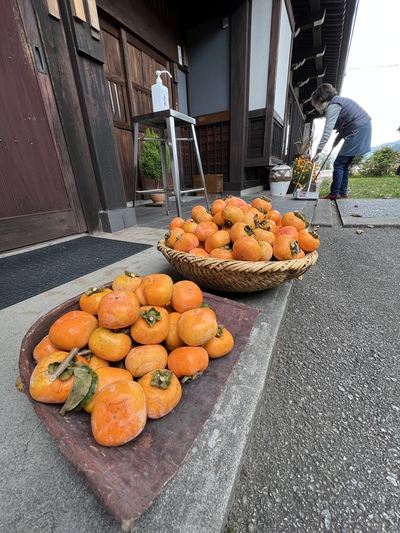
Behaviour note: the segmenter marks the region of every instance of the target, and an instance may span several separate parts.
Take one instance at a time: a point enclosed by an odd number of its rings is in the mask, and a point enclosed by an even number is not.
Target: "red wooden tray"
[[[227,299],[204,293],[204,300],[216,312],[218,323],[223,324],[231,331],[235,340],[235,347],[227,356],[212,360],[203,375],[196,381],[183,384],[183,396],[177,407],[165,417],[157,420],[148,420],[142,433],[132,441],[120,447],[101,447],[93,439],[90,424],[90,415],[83,411],[60,416],[61,405],[46,404],[34,401],[29,394],[29,380],[35,364],[32,354],[34,346],[47,334],[52,323],[63,314],[79,307],[78,303],[80,295],[60,305],[39,319],[27,332],[22,342],[19,361],[19,369],[24,391],[32,403],[37,414],[57,444],[63,454],[79,472],[83,473],[90,487],[108,511],[120,525],[127,521],[132,524],[146,511],[165,485],[174,475],[186,457],[212,411],[226,383],[246,344],[258,314],[258,310]]]

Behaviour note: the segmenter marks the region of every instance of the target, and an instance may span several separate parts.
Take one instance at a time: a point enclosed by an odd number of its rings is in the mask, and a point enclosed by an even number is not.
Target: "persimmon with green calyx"
[[[307,252],[313,252],[319,247],[320,243],[320,238],[318,234],[314,231],[305,229],[299,231],[298,241],[301,249]]]
[[[168,357],[168,369],[172,371],[182,383],[189,381],[193,381],[201,377],[204,372],[208,367],[209,363],[209,357],[207,351],[202,346],[184,346],[176,349],[171,352]]]
[[[226,355],[231,352],[234,346],[234,338],[232,334],[224,325],[220,324],[218,327],[218,331],[214,337],[204,345],[204,347],[209,355],[210,359],[215,359]]]
[[[84,292],[81,296],[79,300],[79,305],[81,310],[92,314],[97,315],[100,302],[103,297],[104,296],[112,291],[112,289],[101,286],[102,287],[91,287]]]
[[[120,274],[115,277],[112,283],[112,290],[128,290],[134,292],[139,286],[143,278],[138,273],[127,271],[122,274]]]
[[[130,335],[134,341],[140,344],[155,344],[162,343],[168,335],[169,327],[169,313],[164,307],[145,305],[140,308],[139,316],[135,323],[130,326]]]
[[[146,374],[137,381],[142,387],[146,397],[147,416],[151,419],[158,419],[168,414],[177,406],[181,399],[182,395],[182,387],[180,382],[176,375],[171,371],[166,369],[156,369]]]
[[[294,226],[298,230],[306,228],[309,226],[309,223],[304,215],[297,211],[292,212],[288,212],[284,214],[281,220],[281,226]]]
[[[58,404],[64,403],[67,399],[73,387],[74,381],[74,368],[77,366],[89,366],[84,358],[78,355],[78,349],[73,349],[69,354],[63,351],[58,351],[48,355],[41,360],[34,369],[30,378],[29,389],[31,397],[35,400],[43,403]]]
[[[296,259],[300,251],[300,247],[298,241],[290,235],[279,235],[276,239],[273,245],[273,255],[277,260],[282,261]]]

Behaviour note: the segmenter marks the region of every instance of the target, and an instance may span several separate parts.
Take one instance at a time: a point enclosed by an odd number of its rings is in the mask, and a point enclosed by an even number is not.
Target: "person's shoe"
[[[346,194],[340,194],[340,198],[344,198],[344,199],[348,198],[348,195]]]
[[[329,194],[320,198],[323,199],[328,199],[333,200],[340,199],[340,195],[337,195]]]

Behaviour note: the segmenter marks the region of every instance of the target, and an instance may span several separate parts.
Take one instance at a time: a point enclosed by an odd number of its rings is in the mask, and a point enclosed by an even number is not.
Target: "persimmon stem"
[[[58,367],[56,371],[50,376],[49,381],[52,382],[56,380],[68,366],[72,359],[78,354],[79,350],[79,349],[75,347],[70,352],[67,356],[61,363]]]

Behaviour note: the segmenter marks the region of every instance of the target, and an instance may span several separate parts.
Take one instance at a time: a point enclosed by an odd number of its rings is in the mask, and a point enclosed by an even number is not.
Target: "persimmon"
[[[225,220],[226,221],[233,225],[234,223],[242,221],[244,217],[244,213],[242,209],[239,207],[235,205],[229,204],[227,202],[227,205],[223,211],[222,210],[222,215]]]
[[[233,224],[230,230],[230,237],[232,242],[235,242],[239,237],[246,236],[252,236],[254,235],[254,231],[252,227],[250,225],[243,222],[238,222],[234,224]]]
[[[167,247],[173,248],[176,241],[185,234],[185,231],[181,228],[173,228],[168,232],[167,232],[164,238],[165,238],[165,243]]]
[[[298,241],[301,249],[306,252],[310,252],[315,251],[319,247],[320,243],[320,239],[318,234],[314,231],[305,228],[300,230],[298,234]]]
[[[130,334],[133,340],[141,344],[155,344],[162,343],[167,336],[169,327],[169,314],[164,307],[146,305],[140,307],[139,318],[130,326]]]
[[[99,445],[112,447],[122,445],[132,440],[142,432],[147,422],[147,417],[146,398],[142,387],[135,381],[124,380],[111,383],[103,387],[99,392],[94,403],[91,415],[91,427],[94,439]]]
[[[284,226],[294,226],[298,231],[302,229],[306,228],[307,222],[304,215],[303,215],[297,211],[293,211],[295,212],[288,212],[284,214],[281,220],[281,225]]]
[[[143,278],[143,277],[134,272],[126,271],[124,273],[117,275],[114,279],[112,283],[112,290],[129,290],[135,292],[139,286]]]
[[[186,219],[182,227],[185,233],[196,233],[196,231],[198,224],[194,219],[190,218],[191,219]]]
[[[244,221],[245,221],[251,217],[255,226],[257,226],[265,219],[265,215],[260,211],[253,207],[250,207],[245,214],[245,216]]]
[[[175,283],[173,289],[171,301],[172,306],[174,310],[180,313],[193,309],[197,308],[201,306],[203,302],[203,295],[202,291],[198,285],[194,282],[190,280],[182,280]]]
[[[89,401],[83,408],[87,413],[91,414],[94,404],[96,398],[103,387],[109,384],[117,381],[126,380],[128,381],[133,380],[133,377],[129,371],[125,369],[121,368],[108,366],[99,368],[96,372],[98,377],[98,381],[96,389],[92,397]]]
[[[207,311],[200,307],[200,308],[188,310],[182,313],[177,322],[177,333],[184,343],[190,346],[200,346],[204,344],[213,337],[214,337],[218,329],[218,324],[216,319]]]
[[[92,314],[79,310],[68,312],[56,320],[51,326],[48,333],[50,342],[62,350],[69,351],[75,347],[80,349],[87,345],[89,339],[92,333],[99,325],[98,319]]]
[[[182,387],[180,382],[176,375],[171,370],[159,369],[149,372],[139,379],[138,382],[142,387],[146,397],[147,417],[150,419],[159,419],[171,412],[177,406],[181,399],[182,395]]]
[[[134,378],[140,378],[148,372],[158,369],[166,368],[167,364],[168,354],[167,350],[162,344],[146,344],[133,347],[126,356],[125,361],[125,368],[131,373]]]
[[[179,217],[175,217],[170,221],[169,228],[171,230],[174,228],[182,228],[183,225],[185,220],[181,217],[177,216]]]
[[[173,247],[174,250],[184,252],[189,252],[194,248],[198,247],[200,242],[195,233],[191,233],[190,232],[186,233],[176,241]]]
[[[234,338],[232,334],[224,325],[220,324],[217,331],[216,335],[205,344],[204,347],[208,354],[210,359],[215,359],[226,355],[231,352],[234,346]]]
[[[33,399],[45,403],[57,404],[64,403],[67,399],[73,386],[74,378],[73,374],[65,379],[62,375],[51,382],[50,378],[55,369],[51,371],[51,365],[55,363],[62,363],[68,355],[68,352],[62,351],[57,351],[44,357],[36,366],[31,374],[29,388],[30,394]],[[82,363],[88,364],[82,358],[77,359]]]
[[[281,235],[276,238],[273,247],[273,252],[274,256],[277,260],[282,261],[296,259],[300,251],[299,243],[295,238],[289,235]]]
[[[189,252],[187,253],[201,257],[209,257],[209,253],[203,248],[199,247],[195,248],[194,248]]]
[[[205,210],[199,210],[194,217],[192,216],[195,221],[200,224],[202,222],[208,221],[212,221],[213,217],[213,216],[209,211]]]
[[[260,227],[268,231],[270,231],[274,233],[278,229],[277,225],[274,220],[265,218],[260,224]]]
[[[79,301],[79,306],[81,310],[92,314],[97,316],[99,304],[103,296],[113,291],[112,289],[103,287],[91,287],[80,296]]]
[[[176,311],[172,311],[174,312],[169,313],[169,327],[167,336],[164,341],[164,345],[168,352],[170,352],[175,349],[185,344],[179,336],[177,330],[177,324],[178,320],[182,313]]]
[[[97,372],[98,369],[105,367],[109,367],[110,365],[109,361],[106,360],[91,353],[89,356],[85,356],[88,362],[89,366],[90,366]]]
[[[34,347],[33,352],[33,358],[37,363],[42,359],[48,355],[57,351],[60,349],[54,345],[49,339],[49,335],[45,335],[38,344]],[[69,352],[64,352],[67,354]]]
[[[88,345],[91,352],[98,357],[108,361],[114,362],[121,361],[127,354],[131,348],[132,344],[132,340],[130,336],[122,331],[114,331],[110,329],[102,327],[99,327],[94,331],[89,339]]]
[[[104,296],[100,302],[98,313],[99,326],[110,329],[119,329],[128,327],[136,321],[139,315],[140,305],[138,298],[134,292],[127,290],[116,290]]]
[[[266,214],[272,209],[272,205],[270,199],[266,197],[257,197],[252,201],[251,205],[262,213]]]
[[[232,260],[233,256],[232,251],[227,249],[228,248],[214,248],[210,253],[209,257],[212,258],[223,260]]]
[[[168,369],[170,370],[183,382],[190,380],[194,380],[200,377],[208,367],[209,363],[209,357],[207,351],[202,346],[183,346],[172,351],[168,357]]]
[[[274,221],[277,226],[281,225],[281,214],[278,210],[272,209],[266,214],[266,219]]]
[[[235,260],[244,261],[258,261],[261,255],[261,251],[259,243],[252,237],[241,237],[233,243],[232,249],[232,253]]]
[[[298,230],[293,226],[288,225],[286,226],[282,226],[279,228],[274,232],[275,236],[275,238],[279,237],[281,235],[289,235],[296,239],[298,239]]]
[[[222,211],[218,212],[213,216],[213,222],[216,223],[219,228],[223,227],[224,226],[226,221],[225,220],[222,214]]]
[[[220,248],[229,245],[231,241],[229,232],[223,229],[221,229],[211,235],[206,239],[205,244],[205,248],[209,253],[215,248]]]
[[[274,233],[270,231],[263,228],[255,228],[253,237],[259,242],[264,241],[264,242],[268,242],[269,244],[273,244],[276,238]]]
[[[244,213],[248,210],[248,205],[246,201],[239,197],[235,196],[228,196],[226,197],[225,198],[226,206],[233,206],[237,207]]]
[[[217,224],[211,220],[207,221],[203,221],[198,224],[197,228],[195,233],[198,238],[200,242],[205,242],[205,241],[211,234],[215,232],[219,229]]]
[[[136,295],[138,298],[140,305],[147,305],[166,306],[170,301],[173,288],[173,280],[169,275],[160,273],[146,275],[143,279],[141,283],[136,291]]]
[[[265,241],[260,241],[259,243],[261,251],[261,255],[260,256],[259,261],[269,261],[272,259],[273,253],[273,246],[269,243]]]
[[[306,256],[306,252],[302,249],[300,249],[300,251],[296,258],[297,259],[301,259],[305,257]]]
[[[195,205],[191,210],[191,218],[194,220],[196,220],[196,215],[200,212],[207,212],[207,208],[201,205]]]
[[[223,199],[219,198],[213,201],[210,207],[210,210],[214,217],[217,213],[224,211],[222,210],[226,207],[226,203]]]

